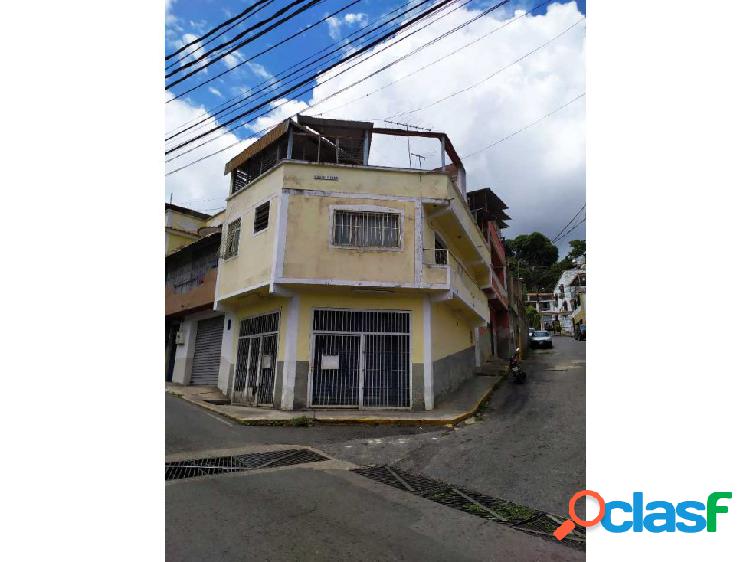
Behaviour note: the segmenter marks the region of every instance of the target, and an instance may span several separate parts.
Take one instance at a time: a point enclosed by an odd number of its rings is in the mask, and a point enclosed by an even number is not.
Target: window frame
[[[237,218],[227,222],[226,227],[226,234],[222,246],[221,257],[224,261],[231,259],[236,258],[239,253],[239,247],[241,238],[242,226],[242,217],[237,217]],[[236,231],[236,246],[233,254],[227,255],[231,226],[236,223],[238,223],[238,227]]]
[[[448,246],[443,236],[439,234],[436,230],[433,230],[433,245],[434,259],[435,263],[434,266],[439,267],[448,267],[448,255],[449,251]],[[442,263],[438,262],[438,251],[443,249],[443,253],[445,261]],[[443,248],[438,248],[438,240]]]
[[[342,250],[385,252],[394,252],[403,251],[404,247],[404,217],[405,213],[403,209],[380,206],[368,205],[329,205],[329,248],[333,249]],[[371,213],[390,214],[398,216],[398,244],[395,246],[366,246],[340,245],[335,242],[336,216],[336,212],[363,213]]]
[[[270,204],[272,200],[270,198],[257,204],[253,208],[253,236],[261,234],[265,232],[269,229],[270,225],[271,208]],[[264,205],[268,205],[268,214],[266,222],[265,228],[256,231],[255,226],[258,209]]]

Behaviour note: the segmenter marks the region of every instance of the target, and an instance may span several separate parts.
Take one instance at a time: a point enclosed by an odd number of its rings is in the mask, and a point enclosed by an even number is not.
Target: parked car
[[[546,347],[551,348],[553,347],[552,338],[550,332],[546,331],[538,331],[534,330],[532,334],[530,340],[530,346],[533,348],[539,348]]]

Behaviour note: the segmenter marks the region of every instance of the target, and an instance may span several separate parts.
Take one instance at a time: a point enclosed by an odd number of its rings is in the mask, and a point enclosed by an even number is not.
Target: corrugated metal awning
[[[286,134],[291,122],[291,119],[286,119],[273,128],[268,133],[257,140],[229,161],[225,166],[224,175],[228,174],[238,167],[250,158],[257,154]]]

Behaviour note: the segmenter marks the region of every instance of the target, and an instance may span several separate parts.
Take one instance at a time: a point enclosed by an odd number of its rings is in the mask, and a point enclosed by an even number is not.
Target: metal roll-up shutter
[[[221,349],[224,321],[224,316],[199,321],[197,330],[192,368],[192,374],[190,384],[197,385],[209,385],[216,386],[218,382],[218,376],[221,354]]]

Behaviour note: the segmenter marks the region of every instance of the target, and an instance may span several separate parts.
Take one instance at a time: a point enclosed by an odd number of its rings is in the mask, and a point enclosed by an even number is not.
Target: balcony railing
[[[488,318],[489,312],[486,296],[473,277],[458,259],[447,249],[433,249],[425,248],[423,252],[423,262],[426,267],[423,270],[423,280],[428,283],[448,285],[451,291],[470,308],[484,318]]]

